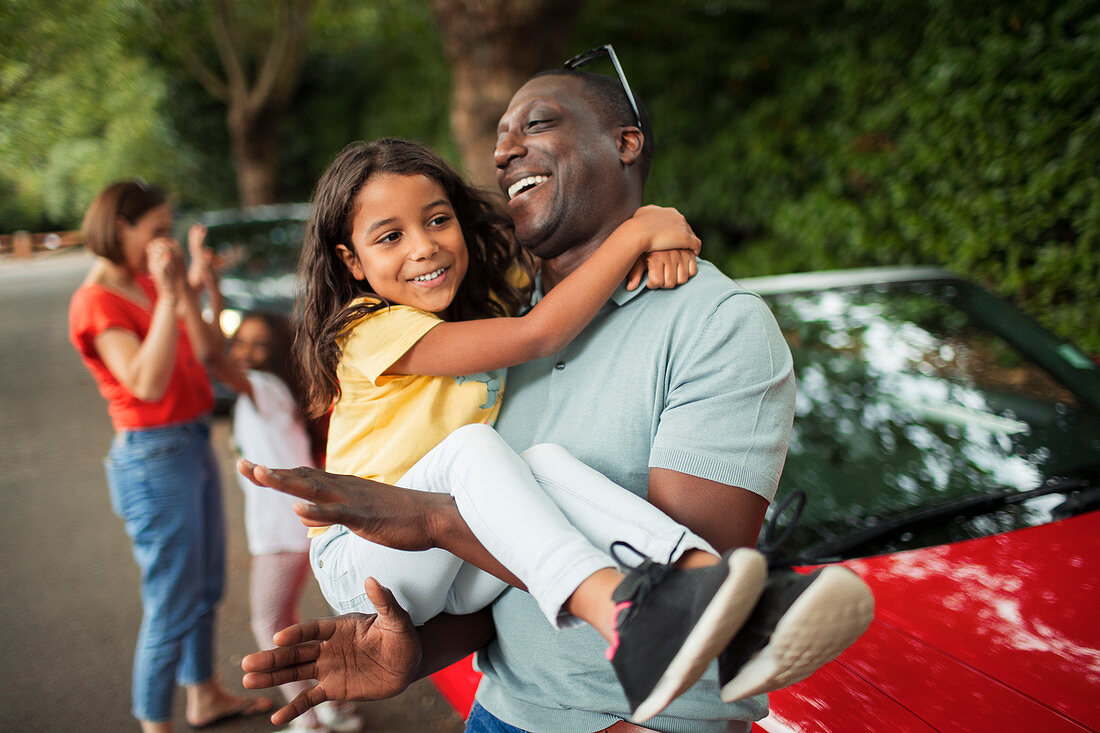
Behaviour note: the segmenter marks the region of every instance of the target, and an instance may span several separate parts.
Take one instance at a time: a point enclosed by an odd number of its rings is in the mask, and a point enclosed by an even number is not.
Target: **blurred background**
[[[434,146],[478,183],[492,187],[491,151],[495,124],[511,93],[527,76],[594,45],[614,43],[631,85],[651,109],[659,145],[648,191],[649,200],[680,207],[706,242],[705,254],[733,277],[878,264],[937,264],[976,279],[1092,354],[1100,353],[1099,238],[1100,227],[1100,4],[1094,0],[971,1],[921,0],[453,0],[6,0],[0,7],[0,234],[73,230],[94,193],[110,180],[139,175],[170,190],[183,214],[308,200],[316,178],[348,141],[386,136],[415,138]]]

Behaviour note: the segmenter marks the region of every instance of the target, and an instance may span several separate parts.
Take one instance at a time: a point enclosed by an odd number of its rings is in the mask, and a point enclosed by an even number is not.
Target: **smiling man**
[[[794,389],[789,351],[764,303],[701,261],[698,276],[676,290],[621,290],[582,334],[558,355],[509,370],[505,408],[496,427],[514,449],[545,442],[560,444],[620,485],[636,492],[720,549],[753,545],[782,468],[792,420]],[[494,159],[521,245],[541,258],[540,290],[548,291],[583,262],[641,203],[654,142],[643,107],[636,117],[617,79],[566,70],[538,75],[516,92],[499,125]],[[484,678],[472,719],[487,715],[523,730],[600,730],[630,716],[598,640],[585,630],[556,632],[535,622],[527,594],[509,591],[492,607],[497,639],[478,655]],[[706,677],[646,725],[658,730],[735,730],[766,713],[766,703],[759,697],[728,704],[721,702],[717,675]]]
[[[708,540],[718,551],[754,544],[781,473],[793,418],[794,388],[790,353],[766,304],[701,260],[696,277],[676,290],[621,289],[572,343],[556,355],[510,369],[498,431],[518,451],[539,443],[555,443]],[[317,678],[319,685],[272,718],[278,724],[325,699],[375,699],[396,694],[417,679],[476,650],[484,676],[467,731],[742,731],[766,713],[766,698],[752,693],[777,687],[776,670],[756,671],[750,681],[741,672],[745,657],[760,646],[726,652],[713,671],[642,728],[627,722],[631,709],[604,655],[604,642],[588,627],[555,632],[526,592],[509,588],[488,611],[462,617],[440,616],[415,630],[385,589],[368,580],[367,591],[379,612],[377,618],[352,615],[310,622],[284,631],[276,639],[282,648],[246,657],[246,687],[263,687],[293,679]],[[500,122],[494,158],[519,242],[542,260],[536,299],[578,267],[639,207],[654,145],[645,111],[630,94],[624,80],[563,69],[538,75],[517,91]],[[252,480],[329,506],[352,529],[369,521],[357,512],[356,497],[365,490],[358,479],[315,472],[253,470]],[[412,510],[403,532],[422,527],[428,543],[469,559],[476,542],[456,511],[423,506]],[[794,625],[817,612],[815,604],[790,604],[817,580],[791,582],[787,574],[782,585],[764,590],[773,610],[802,609]]]

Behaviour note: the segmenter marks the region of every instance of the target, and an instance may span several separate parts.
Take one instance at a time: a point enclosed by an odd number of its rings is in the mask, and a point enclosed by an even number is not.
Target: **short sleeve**
[[[134,332],[140,339],[144,336],[140,328],[121,300],[108,294],[97,288],[83,287],[74,294],[70,304],[69,320],[70,324],[70,338],[79,353],[87,357],[95,356],[94,340],[98,335],[111,328],[118,328]]]
[[[774,318],[764,302],[753,293],[743,292],[729,295],[718,303],[676,350],[669,371],[667,392],[650,455],[650,466],[665,468],[752,491],[773,500],[790,438],[794,412],[795,386],[790,352]]]
[[[380,376],[430,330],[443,322],[438,316],[409,306],[394,305],[372,313],[354,325],[342,347],[341,362],[358,372],[361,377],[377,387]]]
[[[309,440],[300,422],[298,410],[293,397],[284,382],[273,374],[252,370],[246,375],[253,392],[252,398],[244,394],[239,396],[233,410],[233,429],[234,439],[241,454],[249,460],[270,467],[282,467],[302,465],[310,465]]]
[[[294,398],[284,383],[276,376],[261,371],[251,370],[246,376],[252,388],[254,404],[259,416],[266,418],[287,413],[293,413],[296,409]]]

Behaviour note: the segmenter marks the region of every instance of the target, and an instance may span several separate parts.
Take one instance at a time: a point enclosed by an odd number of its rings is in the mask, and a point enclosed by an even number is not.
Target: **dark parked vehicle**
[[[196,218],[208,228],[207,245],[223,258],[226,264],[221,281],[221,288],[227,302],[227,311],[234,313],[263,309],[286,313],[292,312],[295,293],[295,272],[310,205],[298,203],[206,212]]]

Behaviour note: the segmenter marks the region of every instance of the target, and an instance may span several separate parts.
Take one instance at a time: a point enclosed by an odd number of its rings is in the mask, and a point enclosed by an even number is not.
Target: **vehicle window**
[[[211,224],[206,243],[224,259],[225,267],[220,286],[230,308],[238,310],[264,309],[287,313],[292,310],[295,292],[297,262],[304,234],[304,223],[300,220],[270,219],[259,219]]]
[[[995,323],[1012,325],[1013,320],[990,312],[991,300],[980,298],[981,310],[976,315],[966,310],[973,299],[963,283],[933,283],[770,296],[769,301],[792,350],[798,387],[795,425],[779,494],[801,487],[810,499],[793,542],[804,546],[916,509],[1008,487],[1022,491],[1035,488],[1048,478],[1084,470],[1100,461],[1100,418],[1077,393],[1041,365],[1060,358],[1054,347],[1041,354],[1026,353],[1015,345],[1019,334],[997,332]],[[950,520],[912,531],[874,551],[888,551],[972,537],[1048,521],[1051,508],[1065,499],[1057,494],[963,522]]]

